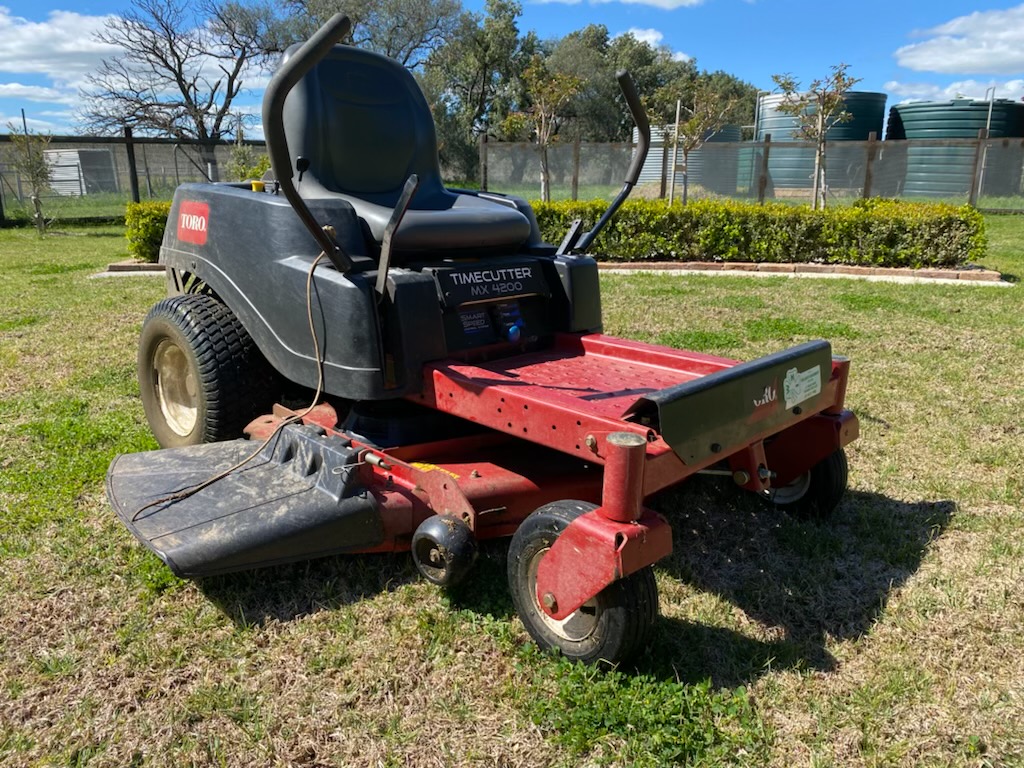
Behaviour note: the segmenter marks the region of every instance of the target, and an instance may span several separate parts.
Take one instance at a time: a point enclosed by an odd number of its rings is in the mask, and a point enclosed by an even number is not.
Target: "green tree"
[[[344,11],[352,23],[350,38],[353,45],[388,56],[410,69],[416,69],[424,65],[429,57],[454,40],[463,28],[468,15],[458,0],[316,0],[293,0],[286,7],[290,17],[271,31],[267,48],[282,48],[285,44],[306,39],[335,13]]]
[[[449,43],[435,52],[427,61],[419,81],[434,114],[442,162],[467,179],[476,177],[478,166],[477,138],[482,135],[498,135],[507,115],[521,108],[526,99],[522,75],[539,45],[533,32],[521,36],[517,25],[522,6],[514,0],[487,0],[485,15],[465,17],[460,31]]]
[[[815,143],[815,159],[813,183],[813,209],[826,208],[826,135],[833,126],[850,120],[852,116],[845,108],[845,94],[862,79],[847,76],[848,64],[842,63],[832,66],[827,77],[813,81],[806,90],[801,90],[800,83],[789,74],[773,75],[773,80],[784,96],[782,103],[778,106],[778,111],[794,116],[798,121],[798,128],[793,131],[794,137],[801,138]]]
[[[46,233],[46,221],[42,207],[42,196],[49,188],[52,177],[52,169],[46,159],[45,153],[50,143],[50,136],[37,134],[26,129],[20,133],[14,125],[9,123],[7,127],[12,147],[8,154],[9,162],[24,183],[28,184],[33,210],[33,221],[40,236]]]

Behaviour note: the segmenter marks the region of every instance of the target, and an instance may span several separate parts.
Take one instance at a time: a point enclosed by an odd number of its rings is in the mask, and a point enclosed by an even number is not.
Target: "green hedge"
[[[762,205],[734,201],[698,200],[684,206],[660,200],[627,200],[590,249],[601,259],[616,261],[686,261],[809,262],[896,267],[953,267],[984,257],[986,246],[983,217],[975,209],[965,206],[914,203],[870,198],[850,206],[814,211],[807,207],[773,203]],[[607,206],[603,201],[532,203],[545,241],[559,243],[573,219],[582,218],[589,229]]]
[[[171,206],[171,202],[148,202],[128,203],[125,217],[126,231],[129,253],[137,260],[154,263],[158,261],[160,247]]]
[[[816,212],[807,207],[772,203],[761,205],[733,201],[699,200],[684,206],[659,200],[627,200],[590,249],[600,258],[613,261],[688,261],[809,262],[896,267],[952,267],[980,259],[986,252],[983,216],[971,207],[872,199]],[[141,260],[157,262],[164,228],[170,208],[169,202],[130,203],[125,214],[130,254]],[[580,218],[591,228],[608,205],[601,200],[532,203],[545,241],[558,244],[574,218]]]

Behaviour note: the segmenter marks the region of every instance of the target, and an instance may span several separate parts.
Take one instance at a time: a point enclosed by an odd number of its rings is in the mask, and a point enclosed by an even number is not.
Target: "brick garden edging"
[[[664,271],[669,270],[703,272],[748,272],[781,274],[838,275],[853,277],[894,277],[928,279],[957,280],[976,282],[1001,282],[1002,276],[999,272],[982,269],[913,269],[806,263],[696,262],[599,262],[599,268],[603,270],[638,271]]]

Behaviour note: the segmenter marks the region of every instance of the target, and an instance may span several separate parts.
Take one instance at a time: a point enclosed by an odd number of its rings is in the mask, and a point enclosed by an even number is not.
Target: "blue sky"
[[[830,64],[849,63],[851,76],[863,78],[857,89],[887,92],[890,104],[909,99],[944,99],[960,95],[982,98],[989,87],[996,87],[999,98],[1024,98],[1024,3],[993,0],[858,0],[840,3],[803,0],[524,0],[520,29],[533,29],[543,38],[560,37],[589,23],[603,23],[613,35],[629,32],[697,60],[699,68],[724,69],[764,89],[772,88],[771,74],[789,72],[805,83],[827,73]],[[123,10],[128,3],[111,0],[6,0],[0,0],[0,131],[9,122],[20,124],[24,108],[31,129],[55,133],[73,133],[75,110],[80,106],[79,88],[85,77],[109,51],[94,41],[91,34],[102,25],[104,15]],[[463,0],[468,9],[480,10],[484,0]]]

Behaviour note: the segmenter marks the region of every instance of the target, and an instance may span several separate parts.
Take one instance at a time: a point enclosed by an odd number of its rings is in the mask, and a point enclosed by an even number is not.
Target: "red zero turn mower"
[[[145,412],[163,450],[117,457],[108,472],[110,502],[129,530],[179,575],[197,577],[334,554],[410,550],[420,573],[438,585],[452,585],[472,567],[479,539],[511,536],[507,576],[517,612],[535,641],[575,659],[616,662],[642,648],[658,611],[652,564],[672,550],[667,520],[643,506],[646,498],[699,472],[726,475],[738,485],[796,513],[824,516],[840,501],[848,478],[843,446],[858,436],[857,418],[843,407],[849,364],[819,340],[745,363],[603,336],[597,264],[585,253],[636,182],[649,143],[649,126],[629,77],[618,78],[642,137],[622,191],[589,233],[576,222],[558,248],[542,242],[531,207],[521,199],[491,193],[449,190],[441,184],[432,115],[412,75],[383,56],[336,43],[348,31],[348,19],[338,15],[301,47],[290,48],[265,94],[264,125],[276,180],[257,192],[248,184],[188,184],[177,189],[161,252],[171,292],[145,319],[140,342],[139,375]],[[298,412],[275,403],[315,389],[318,405]]]

